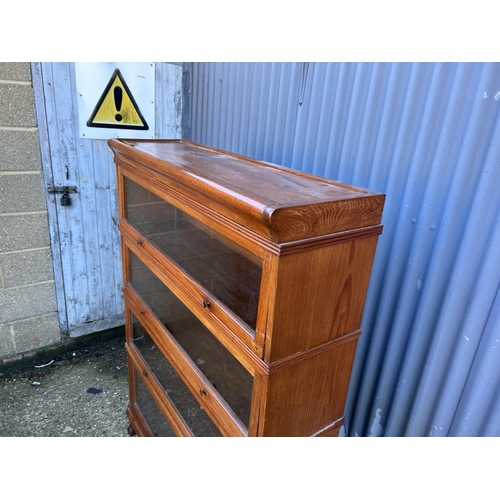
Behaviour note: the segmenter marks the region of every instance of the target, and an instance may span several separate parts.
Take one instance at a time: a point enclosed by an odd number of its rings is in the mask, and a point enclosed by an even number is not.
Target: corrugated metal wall
[[[500,63],[192,63],[191,68],[191,140],[385,193],[384,231],[379,240],[345,414],[345,434],[352,436],[500,436]]]

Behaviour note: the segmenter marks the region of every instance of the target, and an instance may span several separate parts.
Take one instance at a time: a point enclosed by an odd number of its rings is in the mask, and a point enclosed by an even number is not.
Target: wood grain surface
[[[108,141],[116,156],[122,248],[130,380],[129,418],[138,435],[302,436],[337,436],[343,421],[344,408],[378,236],[382,233],[381,219],[384,195],[180,140],[113,140]]]

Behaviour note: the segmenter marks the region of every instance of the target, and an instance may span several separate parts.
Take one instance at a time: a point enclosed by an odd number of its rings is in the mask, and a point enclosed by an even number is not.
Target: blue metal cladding
[[[191,140],[387,194],[383,218],[384,231],[379,240],[366,302],[362,329],[346,405],[344,434],[350,436],[500,436],[500,63],[311,63],[193,63],[191,67]]]

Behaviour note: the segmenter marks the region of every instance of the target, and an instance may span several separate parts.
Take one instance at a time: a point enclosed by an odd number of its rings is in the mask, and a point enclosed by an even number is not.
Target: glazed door
[[[78,103],[75,63],[32,63],[35,99],[47,201],[51,243],[57,295],[60,327],[67,335],[74,337],[123,325],[123,313],[122,276],[119,237],[117,225],[116,176],[111,154],[106,139],[82,138],[79,129]],[[178,64],[154,63],[155,121],[150,137],[178,138],[182,137],[182,66]],[[120,136],[125,137],[126,131]]]

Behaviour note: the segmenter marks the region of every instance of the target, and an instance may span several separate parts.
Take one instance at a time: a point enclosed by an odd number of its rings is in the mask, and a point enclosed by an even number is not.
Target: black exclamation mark
[[[120,113],[121,108],[122,104],[123,92],[121,87],[117,86],[115,86],[113,90],[114,94],[115,107],[118,112],[115,116],[116,121],[120,122],[122,120],[122,116]]]

